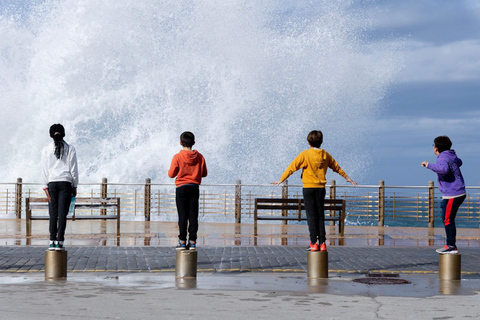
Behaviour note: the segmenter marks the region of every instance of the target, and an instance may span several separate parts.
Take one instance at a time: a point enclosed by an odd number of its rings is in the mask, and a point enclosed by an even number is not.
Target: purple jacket
[[[438,155],[436,163],[428,163],[427,168],[437,173],[438,177],[439,190],[443,193],[444,196],[454,196],[464,194],[466,193],[465,184],[460,168],[462,161],[456,155],[455,150],[447,150],[442,152]]]

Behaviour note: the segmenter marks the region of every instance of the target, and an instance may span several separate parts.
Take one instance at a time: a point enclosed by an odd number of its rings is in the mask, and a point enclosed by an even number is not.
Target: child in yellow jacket
[[[324,201],[326,193],[325,186],[327,181],[325,176],[328,168],[330,168],[335,172],[345,178],[347,182],[357,185],[355,181],[351,180],[331,155],[320,147],[323,142],[323,133],[317,129],[309,133],[307,139],[310,148],[301,152],[291,163],[284,172],[279,181],[273,182],[274,185],[278,185],[284,181],[295,172],[302,168],[303,194],[311,242],[308,251],[326,251],[326,235],[324,223]]]

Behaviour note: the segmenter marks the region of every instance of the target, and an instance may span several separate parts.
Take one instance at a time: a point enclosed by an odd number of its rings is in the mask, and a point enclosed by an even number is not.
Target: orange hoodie
[[[206,163],[204,157],[200,153],[195,150],[191,151],[181,150],[178,154],[174,155],[168,174],[169,177],[172,178],[176,177],[175,183],[176,187],[188,184],[196,184],[200,186],[202,178],[207,176],[207,170]]]

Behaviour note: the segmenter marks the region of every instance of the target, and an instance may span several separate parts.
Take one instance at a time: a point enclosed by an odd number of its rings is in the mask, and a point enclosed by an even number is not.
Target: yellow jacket
[[[315,148],[311,148],[301,152],[291,163],[282,175],[280,179],[282,182],[299,169],[302,168],[302,180],[304,188],[324,188],[327,181],[325,176],[328,168],[330,168],[335,172],[345,178],[348,176],[346,174],[331,155],[323,149]]]

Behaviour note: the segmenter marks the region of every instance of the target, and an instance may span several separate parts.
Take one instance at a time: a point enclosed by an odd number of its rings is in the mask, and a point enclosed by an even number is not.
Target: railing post
[[[428,227],[433,228],[434,226],[434,183],[433,181],[429,181],[428,186]]]
[[[239,178],[237,181],[236,179],[235,192],[235,223],[241,223],[241,181]]]
[[[108,194],[108,182],[107,178],[102,178],[101,191],[101,197],[103,198],[107,198]],[[101,215],[106,215],[106,209],[100,209]]]
[[[384,226],[385,212],[385,184],[384,180],[380,180],[379,182],[378,201],[378,226]]]
[[[287,180],[283,182],[282,189],[282,199],[288,199],[288,182]],[[286,216],[288,215],[288,211],[286,210],[282,210],[282,216]],[[287,225],[287,220],[283,220],[282,223],[283,225]]]
[[[16,189],[15,208],[16,217],[17,219],[21,219],[22,203],[22,178],[17,178]]]
[[[336,182],[335,180],[331,180],[330,183],[330,189],[329,187],[330,195],[330,199],[335,199],[336,197]]]
[[[329,198],[331,199],[335,199],[336,197],[336,182],[335,180],[331,180],[330,183],[329,194]],[[333,210],[331,210],[329,214],[331,216],[335,216],[335,211]],[[335,221],[330,221],[330,225],[333,226],[335,225]]]
[[[149,178],[147,178],[145,182],[144,199],[144,213],[145,221],[150,221],[151,217],[151,179]]]

